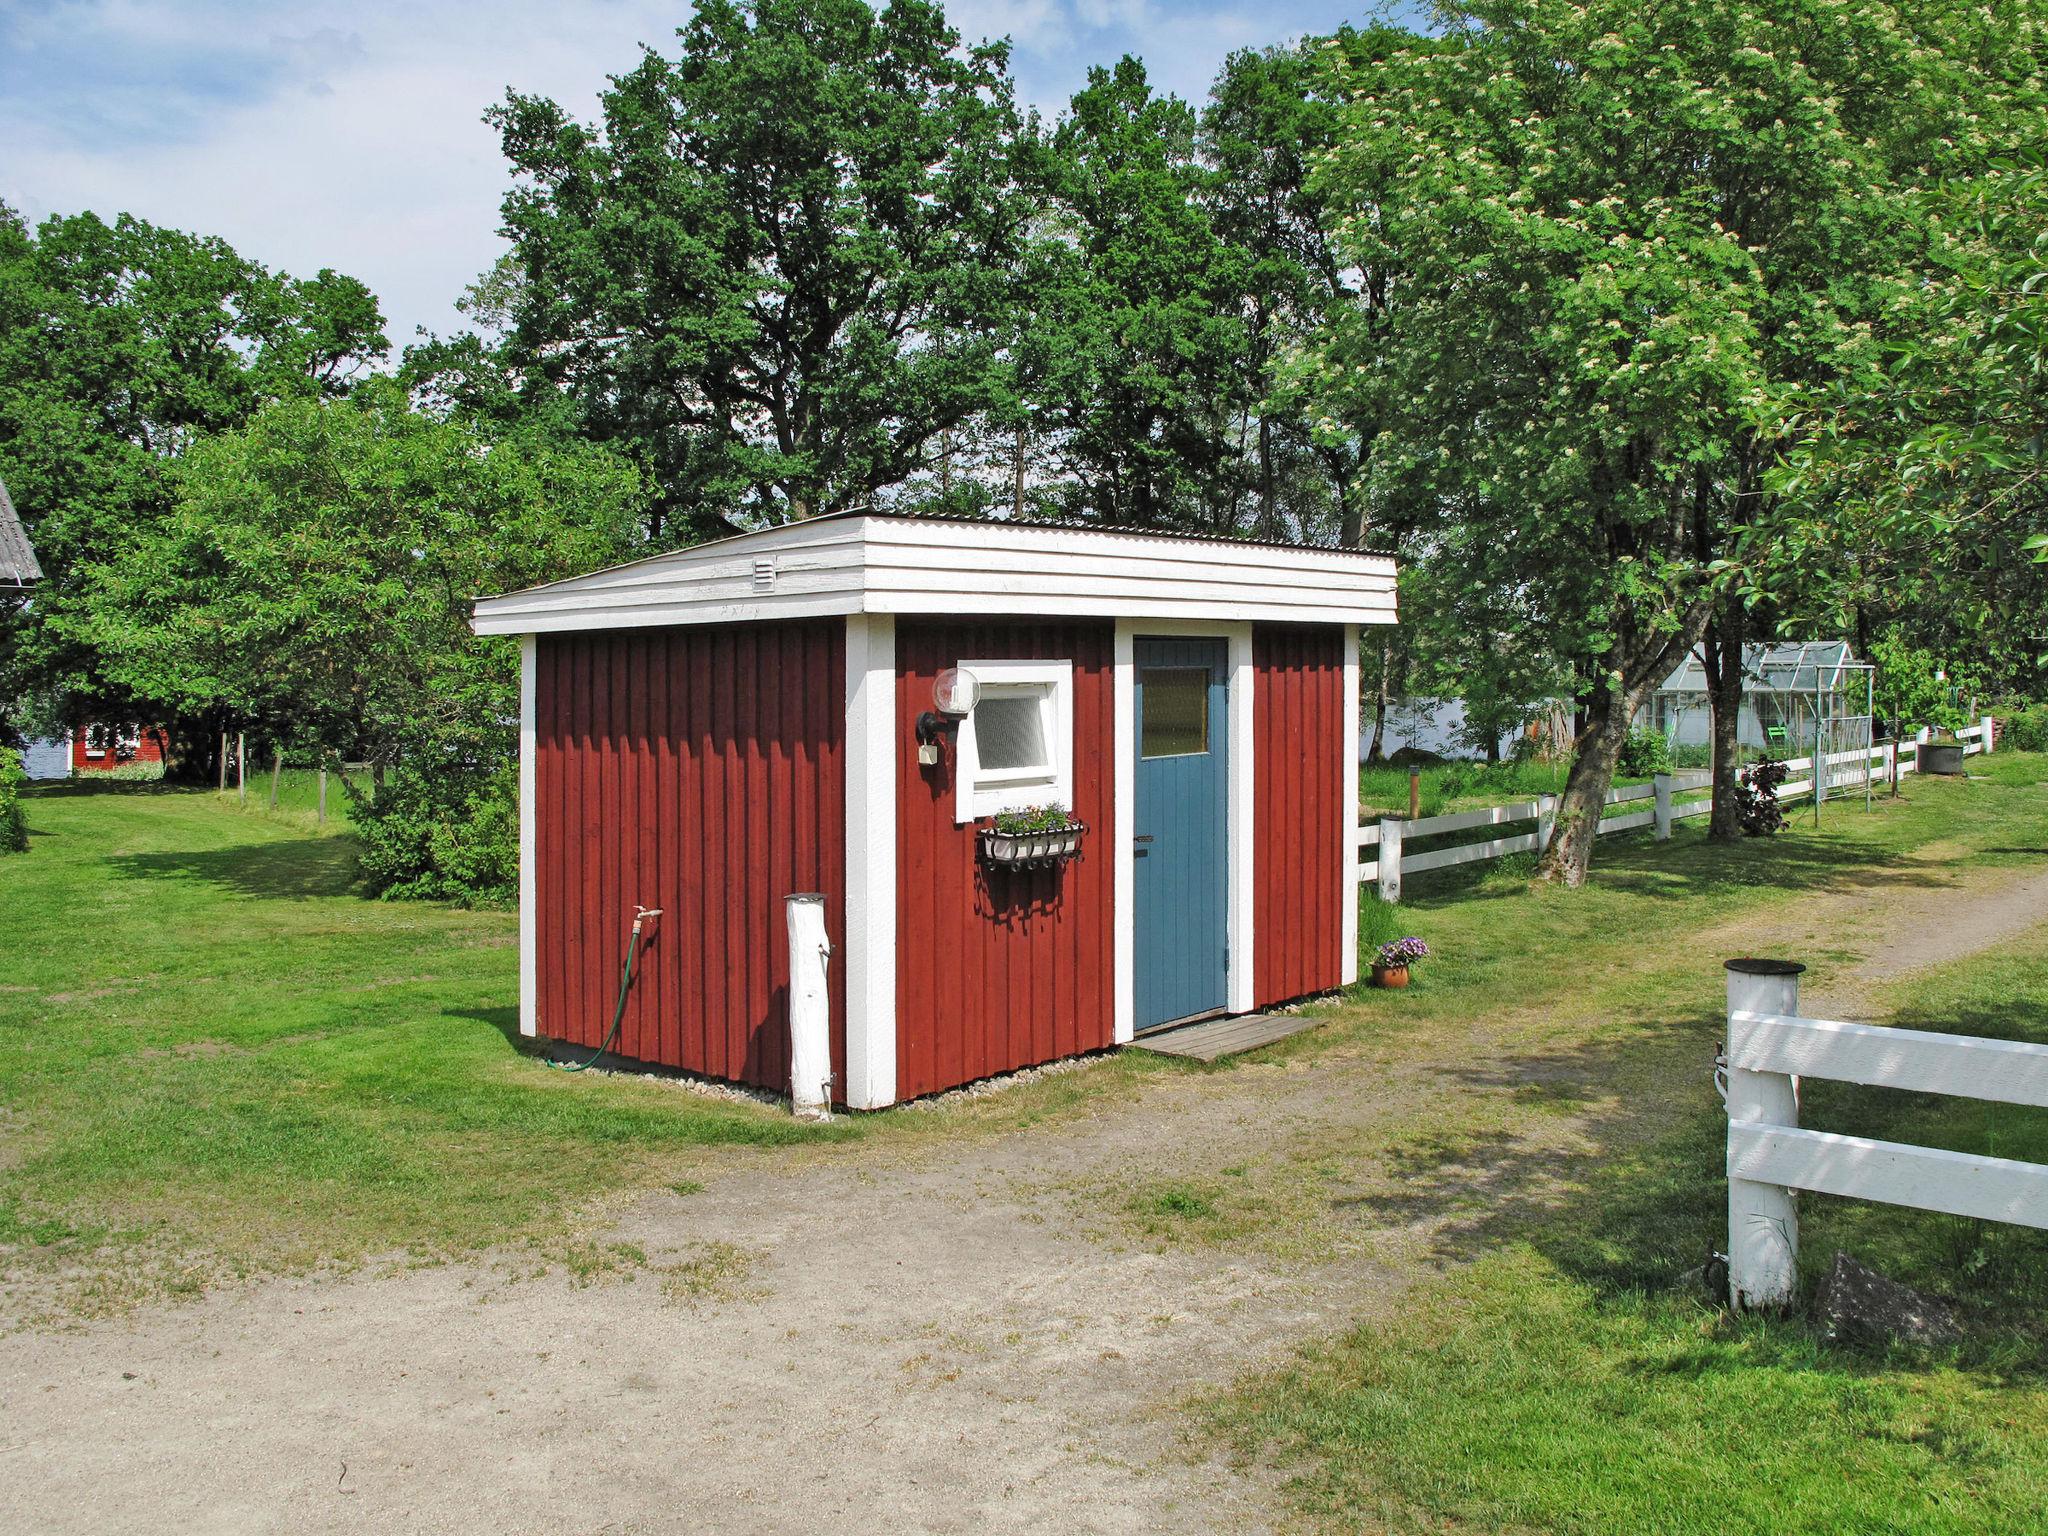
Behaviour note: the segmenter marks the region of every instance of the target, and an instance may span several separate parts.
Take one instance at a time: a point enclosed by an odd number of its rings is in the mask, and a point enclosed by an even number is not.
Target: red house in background
[[[787,1090],[791,967],[784,901],[823,898],[833,1100],[872,1109],[1214,1014],[1244,1014],[1356,980],[1359,626],[1394,621],[1395,562],[1381,554],[1125,530],[861,513],[812,519],[477,603],[475,629],[522,641],[521,1032],[593,1048],[605,1040],[635,907],[655,908],[612,1049],[621,1057]],[[1007,818],[1049,805],[1069,823],[1037,841]]]
[[[71,742],[71,764],[74,774],[86,774],[136,763],[162,763],[167,755],[164,735],[160,728],[123,724],[92,723],[76,729]]]

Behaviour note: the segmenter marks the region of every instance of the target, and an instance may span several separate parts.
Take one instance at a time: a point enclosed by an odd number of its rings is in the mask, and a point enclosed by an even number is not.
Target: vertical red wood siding
[[[822,891],[834,948],[844,945],[844,621],[830,620],[544,635],[538,639],[536,825],[538,1029],[542,1035],[595,1048],[610,1023],[635,902],[663,910],[645,938],[615,1051],[627,1058],[787,1091],[787,963],[784,897]],[[844,1082],[844,965],[830,967],[834,1081]]]
[[[1113,711],[1114,630],[1111,621],[902,622],[897,629],[898,918],[898,1095],[906,1099],[1113,1043],[1113,850],[1115,846]],[[977,857],[977,828],[954,823],[956,757],[950,742],[935,768],[919,765],[913,729],[939,671],[968,658],[1072,661],[1074,670],[1074,812],[1088,827],[1083,857],[1058,870],[988,876]]]
[[[1339,820],[1348,737],[1343,720],[1342,626],[1257,624],[1253,631],[1255,780],[1254,851],[1255,1001],[1260,1008],[1341,985],[1342,912],[1339,903],[1342,872]]]
[[[116,744],[121,730],[119,726],[87,726],[76,728],[71,745],[71,764],[74,771],[81,773],[105,771],[130,763],[160,762],[167,759],[164,734],[160,729],[153,727],[138,730],[135,751],[123,753],[117,750]],[[94,755],[93,742],[95,736],[102,744]]]

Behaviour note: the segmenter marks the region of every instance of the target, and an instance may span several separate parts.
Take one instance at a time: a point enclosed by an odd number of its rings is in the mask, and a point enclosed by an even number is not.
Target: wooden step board
[[[1136,1048],[1208,1062],[1254,1050],[1316,1026],[1321,1020],[1305,1014],[1271,1013],[1209,1019],[1145,1035],[1131,1042]]]

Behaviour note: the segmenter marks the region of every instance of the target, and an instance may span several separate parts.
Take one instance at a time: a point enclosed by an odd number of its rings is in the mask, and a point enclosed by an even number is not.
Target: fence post
[[[1983,754],[1988,754],[1992,752],[1994,744],[1995,728],[1995,718],[1990,715],[1984,715],[1981,720],[1981,746]]]
[[[1538,795],[1536,803],[1538,809],[1537,822],[1537,845],[1536,850],[1539,860],[1546,854],[1554,832],[1557,798],[1549,795]]]
[[[238,801],[245,806],[247,802],[246,787],[246,734],[238,731],[236,739],[236,774]]]
[[[1378,894],[1383,901],[1396,904],[1400,899],[1401,883],[1402,842],[1404,822],[1397,818],[1382,818],[1379,823],[1380,832],[1378,846]]]
[[[1895,737],[1886,743],[1887,767],[1890,783],[1890,793],[1895,798],[1899,792],[1899,745]]]
[[[1666,840],[1671,836],[1673,816],[1673,799],[1674,779],[1670,773],[1657,773],[1653,778],[1655,797],[1654,822],[1654,840]]]
[[[1728,1178],[1730,1305],[1735,1309],[1783,1309],[1793,1301],[1797,1282],[1798,1220],[1794,1191],[1738,1178]],[[1798,1125],[1798,1081],[1791,1075],[1743,1070],[1733,1065],[1749,1026],[1735,1020],[1736,1013],[1798,1014],[1800,963],[1742,957],[1725,962],[1728,1022],[1726,1109],[1731,1131],[1736,1124]]]
[[[324,825],[327,818],[327,770],[323,762],[318,772],[317,811],[317,823]]]
[[[281,775],[281,748],[274,746],[273,753],[273,769],[271,781],[270,808],[273,812],[277,810],[279,798],[279,783]]]

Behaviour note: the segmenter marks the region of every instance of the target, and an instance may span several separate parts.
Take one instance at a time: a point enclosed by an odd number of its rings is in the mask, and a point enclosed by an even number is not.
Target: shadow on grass
[[[1599,849],[1593,876],[1600,884],[1635,895],[1683,903],[1762,886],[1788,892],[1939,888],[1949,883],[1938,867],[1908,865],[1897,849],[1862,847],[1791,836],[1726,845],[1709,845],[1698,834],[1668,843],[1655,843],[1645,835]],[[1523,883],[1501,881],[1492,865],[1479,862],[1407,877],[1402,892],[1403,903],[1423,909],[1526,894]]]
[[[520,1034],[517,1007],[504,1007],[472,1009],[444,1009],[445,1017],[481,1022],[494,1028],[514,1050],[527,1054],[538,1054],[541,1048]]]
[[[1396,1190],[1333,1202],[1353,1214],[1389,1225],[1435,1223],[1434,1249],[1444,1261],[1463,1263],[1523,1242],[1606,1301],[1669,1289],[1726,1244],[1725,1115],[1709,1079],[1722,1019],[1698,1015],[1674,1020],[1627,1017],[1603,1040],[1449,1068],[1446,1075],[1471,1085],[1570,1108],[1585,1140],[1572,1151],[1533,1147],[1520,1135],[1494,1130],[1416,1138],[1387,1159]],[[2031,1376],[2048,1375],[2048,1232],[1811,1194],[1802,1200],[1802,1294],[1810,1299],[1836,1250],[1845,1250],[1908,1285],[1956,1300],[1968,1324],[1960,1359]],[[1808,1079],[1802,1098],[1802,1123],[1812,1128],[2023,1160],[2048,1161],[2048,1116],[2001,1106]],[[2023,999],[2006,1008],[1946,1010],[1911,1022],[1932,1031],[2048,1040],[2048,999]]]
[[[201,793],[208,787],[163,780],[97,780],[89,778],[36,781],[25,787],[23,800],[73,798],[100,796],[152,796]]]
[[[355,895],[358,879],[355,839],[345,836],[328,836],[209,849],[113,855],[106,861],[109,867],[124,877],[142,880],[163,880],[208,883],[254,899],[301,900]]]

